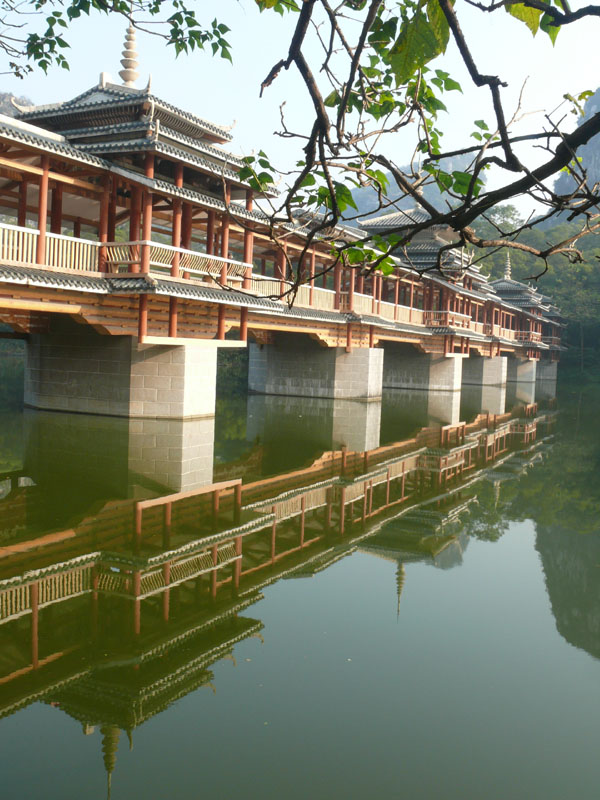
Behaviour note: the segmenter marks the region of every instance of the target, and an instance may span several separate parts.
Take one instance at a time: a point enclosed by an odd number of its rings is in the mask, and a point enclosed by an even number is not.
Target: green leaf
[[[423,12],[419,9],[413,18],[403,22],[399,35],[391,50],[390,63],[397,85],[406,84],[414,75],[417,70],[423,67],[430,61],[442,52],[442,48],[432,27]]]
[[[445,52],[449,39],[450,30],[448,22],[442,10],[438,0],[428,0],[427,5],[427,16],[432,29],[440,47],[442,52]]]
[[[546,13],[544,13],[540,21],[540,29],[548,35],[554,45],[557,37],[560,30],[560,26],[554,25],[551,24],[553,20],[552,16]]]
[[[340,210],[343,212],[349,206],[358,211],[355,201],[349,188],[345,184],[334,182],[334,188],[336,200]]]
[[[340,96],[337,90],[333,90],[323,101],[326,107],[334,107],[339,104],[340,100]]]
[[[528,7],[520,3],[515,3],[505,6],[506,11],[511,15],[525,24],[532,33],[533,36],[535,36],[540,26],[540,18],[542,14],[541,10]]]

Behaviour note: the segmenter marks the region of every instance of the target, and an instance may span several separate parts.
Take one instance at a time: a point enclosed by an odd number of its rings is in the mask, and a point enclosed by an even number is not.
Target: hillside
[[[378,211],[378,198],[376,190],[371,187],[359,187],[352,191],[353,198],[359,210],[358,213],[368,219],[394,210],[394,208]],[[410,196],[404,195],[397,189],[391,175],[386,172],[389,182],[389,200],[395,202],[398,208],[405,210],[414,208],[415,202]],[[423,195],[426,200],[440,208],[444,208],[449,199],[447,195],[442,196],[436,185],[430,184],[425,187]],[[444,169],[449,172],[456,170],[464,170],[470,161],[469,155],[444,160]],[[357,212],[350,208],[352,212],[351,217],[355,216]],[[402,167],[401,170],[408,170],[408,167]]]

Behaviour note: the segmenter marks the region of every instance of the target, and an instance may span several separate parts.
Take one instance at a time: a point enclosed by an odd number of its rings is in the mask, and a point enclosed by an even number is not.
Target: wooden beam
[[[56,181],[68,185],[85,189],[100,195],[103,189],[95,184],[51,171],[48,176],[50,180]],[[9,169],[13,170],[18,173],[25,173],[41,177],[43,174],[43,169],[37,166],[15,162],[0,156],[0,166]]]
[[[0,311],[3,309],[16,309],[26,311],[39,311],[70,314],[80,314],[83,306],[72,304],[55,302],[51,301],[40,301],[10,298],[0,296]]]

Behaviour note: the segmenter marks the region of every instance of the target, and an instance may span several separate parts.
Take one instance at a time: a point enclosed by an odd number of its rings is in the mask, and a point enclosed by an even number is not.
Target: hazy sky
[[[293,70],[282,74],[259,100],[259,85],[274,63],[286,55],[288,39],[297,15],[259,14],[253,0],[205,0],[197,6],[205,22],[216,16],[232,29],[228,37],[232,46],[234,65],[203,52],[177,58],[161,39],[141,33],[137,35],[141,76],[137,85],[143,87],[152,73],[152,91],[162,98],[219,124],[234,124],[232,150],[245,155],[262,147],[278,166],[290,168],[301,155],[298,144],[273,135],[280,128],[279,107],[284,101],[290,128],[306,132],[313,117],[304,89]],[[528,78],[524,99],[524,110],[539,112],[522,120],[518,132],[529,131],[540,125],[541,112],[550,112],[560,103],[565,92],[577,93],[585,89],[596,89],[600,82],[597,66],[600,20],[592,18],[560,32],[554,49],[545,33],[533,38],[527,28],[501,11],[489,16],[470,8],[462,25],[472,44],[473,53],[482,73],[499,74],[510,84],[504,93],[508,112],[513,110],[524,79]],[[29,97],[35,104],[66,100],[96,84],[100,72],[107,71],[118,84],[119,59],[126,25],[123,20],[96,16],[75,22],[69,35],[71,72],[53,68],[46,77],[39,71],[21,81],[5,74],[2,89]],[[451,46],[448,55],[434,64],[451,73],[462,85],[465,92],[448,94],[449,113],[440,115],[440,124],[447,132],[443,142],[448,149],[464,144],[473,128],[473,119],[492,120],[487,89],[475,89]],[[389,156],[400,164],[407,162],[412,150],[408,136],[398,135],[386,143]],[[462,2],[456,5],[461,13],[466,7]],[[574,116],[569,128],[577,124]]]

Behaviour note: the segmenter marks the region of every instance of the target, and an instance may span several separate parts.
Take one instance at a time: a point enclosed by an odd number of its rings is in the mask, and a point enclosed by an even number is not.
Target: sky
[[[263,148],[280,169],[290,169],[301,156],[299,141],[281,138],[280,107],[284,103],[288,128],[305,133],[314,119],[305,88],[293,69],[283,73],[259,99],[260,85],[274,63],[285,56],[296,15],[260,14],[253,0],[204,0],[197,4],[200,22],[208,22],[215,16],[232,28],[227,37],[232,46],[233,64],[202,51],[175,59],[173,50],[157,37],[138,32],[137,41],[141,75],[136,85],[142,88],[151,73],[153,94],[215,123],[233,125],[231,151],[244,156]],[[515,108],[525,78],[523,110],[530,112],[513,130],[522,134],[540,127],[544,113],[556,109],[566,92],[573,94],[600,86],[597,51],[600,31],[600,19],[593,18],[560,31],[555,48],[544,33],[534,38],[525,26],[502,11],[489,15],[466,6],[464,0],[457,7],[475,59],[482,73],[499,74],[509,85],[503,92],[508,114]],[[29,97],[36,104],[64,101],[97,84],[100,72],[108,72],[117,84],[126,23],[122,18],[95,16],[74,21],[68,34],[70,71],[52,67],[46,76],[38,70],[22,80],[3,74],[0,86],[2,90]],[[445,131],[443,143],[448,149],[466,145],[475,119],[493,120],[488,90],[474,88],[453,46],[433,65],[448,71],[462,86],[464,91],[445,95],[449,113],[440,115],[440,125]],[[388,137],[385,146],[388,157],[401,165],[409,160],[413,147],[409,132]],[[569,114],[568,129],[578,122],[565,105],[559,115]],[[315,45],[308,51],[319,69],[319,50]],[[543,153],[529,150],[529,157],[543,159]]]

